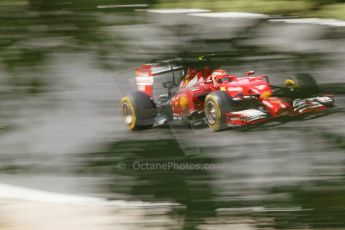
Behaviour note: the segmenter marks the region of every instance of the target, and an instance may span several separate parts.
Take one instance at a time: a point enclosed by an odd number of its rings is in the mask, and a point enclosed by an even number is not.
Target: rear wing
[[[152,86],[154,82],[154,76],[162,75],[163,74],[176,71],[181,70],[185,67],[181,66],[172,65],[168,64],[162,65],[155,63],[151,63],[153,64],[144,64],[137,68],[135,73],[137,86],[139,91],[141,91],[147,94],[148,96],[152,97]]]
[[[154,63],[152,64],[144,64],[140,66],[140,67],[136,69],[136,76],[140,75],[145,76],[155,76],[171,72],[178,70],[181,70],[185,67],[181,66],[176,66],[170,65],[164,66]]]

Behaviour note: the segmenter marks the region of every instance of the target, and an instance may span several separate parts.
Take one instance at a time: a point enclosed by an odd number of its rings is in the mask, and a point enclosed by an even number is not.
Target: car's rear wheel
[[[305,73],[299,73],[294,76],[289,78],[285,80],[285,85],[291,89],[293,90],[294,96],[303,98],[305,97],[316,96],[319,92],[319,88],[317,83],[313,76],[309,74]]]
[[[154,103],[145,93],[139,92],[135,92],[126,96],[121,99],[120,104],[124,124],[131,130],[138,130],[148,128],[154,124],[154,120],[156,116],[156,107]]]
[[[205,99],[204,111],[208,125],[214,131],[218,131],[223,129],[227,127],[226,124],[226,113],[231,111],[231,105],[230,107],[231,99],[226,92],[220,91],[216,91],[207,95]]]

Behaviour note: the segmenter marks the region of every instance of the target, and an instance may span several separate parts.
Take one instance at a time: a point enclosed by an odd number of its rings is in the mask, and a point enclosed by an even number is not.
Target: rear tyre
[[[307,97],[314,96],[318,95],[319,91],[320,91],[316,81],[312,75],[305,73],[300,73],[293,77],[289,78],[285,80],[285,85],[291,89],[296,97],[304,98]]]
[[[156,116],[156,107],[153,101],[145,93],[137,91],[139,92],[134,92],[126,96],[121,99],[120,104],[124,124],[131,130],[139,130],[149,128],[154,124],[154,120]]]
[[[227,127],[226,122],[226,113],[231,111],[231,99],[226,92],[220,91],[216,91],[207,95],[205,99],[204,114],[205,112],[206,119],[209,126],[213,131],[218,131],[226,128]]]

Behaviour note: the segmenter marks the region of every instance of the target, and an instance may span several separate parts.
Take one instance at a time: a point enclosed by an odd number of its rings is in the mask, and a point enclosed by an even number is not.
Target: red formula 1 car
[[[205,65],[201,67],[192,67],[173,65],[168,62],[161,64],[144,64],[136,70],[136,80],[138,91],[126,96],[121,99],[121,108],[124,122],[130,130],[134,130],[163,125],[176,120],[184,121],[190,124],[206,121],[211,129],[216,131],[230,127],[238,127],[261,123],[271,120],[288,118],[305,115],[317,114],[334,106],[334,98],[330,95],[323,95],[319,93],[319,88],[313,77],[307,74],[300,74],[293,78],[285,79],[285,86],[272,86],[269,82],[267,75],[254,76],[254,71],[248,71],[244,77],[238,77],[220,69],[213,69]]]

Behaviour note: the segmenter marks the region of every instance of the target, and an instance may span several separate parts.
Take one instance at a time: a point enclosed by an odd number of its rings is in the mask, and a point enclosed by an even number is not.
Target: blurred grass
[[[333,18],[345,20],[345,3],[336,3],[338,4],[333,4],[327,5],[321,8],[321,10],[315,12],[315,16],[319,16],[325,18]]]
[[[9,6],[7,5],[13,6],[24,5],[28,5],[28,1],[26,0],[1,0],[0,2],[0,6]]]
[[[251,0],[234,0],[230,1],[222,0],[209,1],[201,0],[193,0],[191,1],[181,1],[169,2],[163,1],[159,3],[156,7],[163,8],[203,8],[208,9],[214,11],[239,11],[248,12],[271,13],[283,13],[303,11],[310,9],[312,7],[311,3],[307,1],[303,1],[295,0],[296,1],[280,0],[276,1],[272,0],[259,0],[255,1]]]
[[[345,19],[345,3],[335,3],[336,1],[328,0],[330,1],[316,0],[227,0],[215,0],[211,1],[205,0],[173,1],[161,0],[153,7],[158,8],[198,8],[207,9],[218,12],[225,11],[233,11],[250,12],[272,14],[279,14],[292,16],[311,17]]]
[[[74,3],[81,3],[84,7],[91,9],[95,8],[99,4],[132,4],[145,3],[152,4],[152,8],[197,8],[208,9],[216,12],[227,11],[233,11],[248,12],[272,14],[279,14],[291,16],[311,17],[332,18],[345,20],[345,3],[340,0],[191,0],[187,1],[183,0],[114,0],[116,1],[108,0],[89,0],[91,1],[74,0]],[[38,0],[0,0],[0,6],[10,6],[15,7],[38,3],[42,5],[42,1]],[[57,6],[62,4],[57,2]]]

